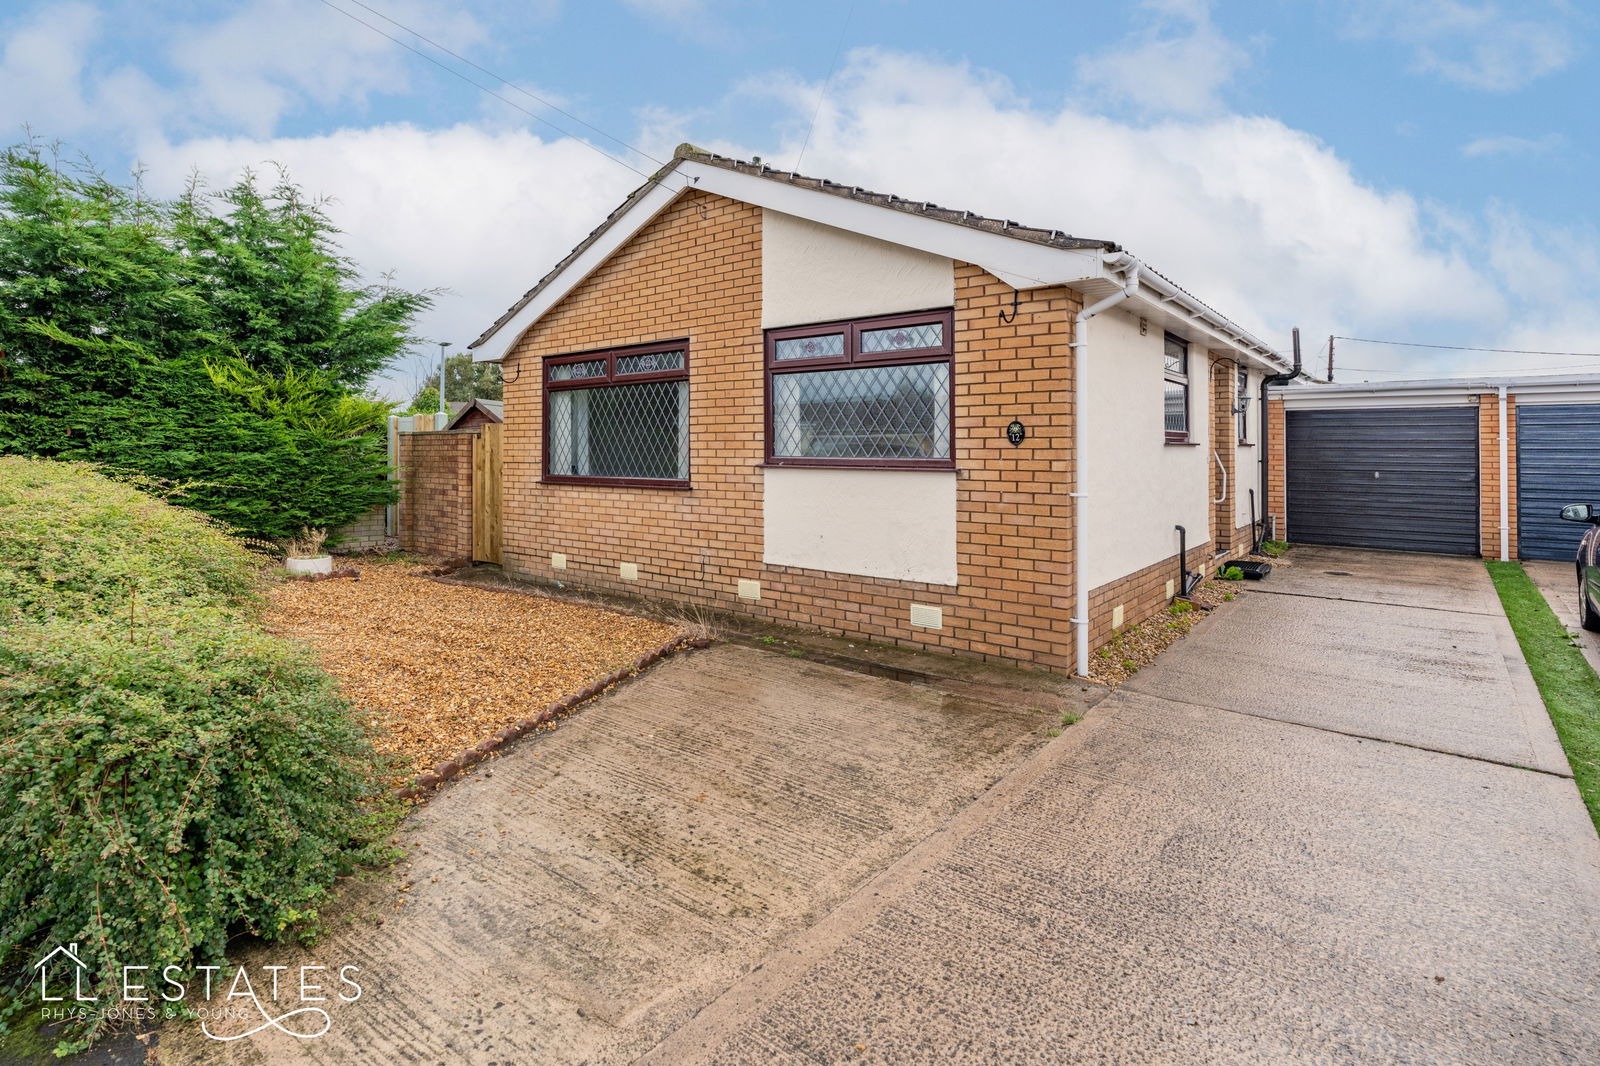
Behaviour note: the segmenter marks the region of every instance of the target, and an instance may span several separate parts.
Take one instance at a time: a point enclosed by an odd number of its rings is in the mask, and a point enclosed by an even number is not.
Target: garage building
[[[1307,543],[1504,558],[1571,559],[1585,527],[1559,519],[1560,507],[1573,502],[1600,503],[1600,375],[1568,376],[1547,375],[1323,385],[1303,383],[1275,388],[1269,398],[1271,469],[1269,513],[1277,517],[1279,537]]]

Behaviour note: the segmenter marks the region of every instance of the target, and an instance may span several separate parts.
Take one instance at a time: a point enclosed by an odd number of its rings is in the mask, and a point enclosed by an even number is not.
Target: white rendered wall
[[[1248,446],[1239,444],[1236,454],[1236,468],[1238,472],[1237,492],[1233,490],[1235,523],[1236,527],[1246,526],[1251,520],[1249,489],[1254,489],[1256,493],[1255,517],[1260,520],[1264,504],[1261,491],[1260,466],[1265,448],[1260,397],[1260,385],[1263,375],[1262,371],[1252,368],[1248,370],[1249,377]]]
[[[769,468],[764,471],[764,563],[848,574],[947,585],[957,584],[956,543],[956,473],[944,471],[913,471]]]
[[[762,328],[771,328],[953,306],[954,300],[954,274],[952,260],[769,210],[763,210],[762,249]]]
[[[1173,525],[1185,525],[1190,548],[1210,540],[1211,502],[1208,467],[1213,461],[1208,432],[1210,359],[1203,346],[1191,343],[1189,363],[1189,417],[1191,446],[1164,444],[1163,399],[1164,380],[1163,331],[1152,322],[1146,336],[1139,336],[1138,316],[1114,308],[1090,320],[1088,352],[1083,359],[1086,393],[1082,479],[1084,492],[1084,573],[1090,590],[1178,554],[1178,537]]]

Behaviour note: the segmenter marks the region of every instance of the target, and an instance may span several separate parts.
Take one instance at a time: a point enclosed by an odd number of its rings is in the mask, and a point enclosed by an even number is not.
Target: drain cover
[[[1353,576],[1351,572],[1336,570],[1327,570],[1323,572],[1328,575],[1337,576]]]

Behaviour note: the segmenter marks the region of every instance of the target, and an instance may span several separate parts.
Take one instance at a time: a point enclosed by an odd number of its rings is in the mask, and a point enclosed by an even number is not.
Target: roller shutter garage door
[[[1290,410],[1286,412],[1287,533],[1294,542],[1437,553],[1478,554],[1478,410],[1476,406],[1346,410]]]
[[[1518,548],[1522,558],[1572,561],[1586,525],[1560,520],[1559,509],[1569,503],[1600,503],[1600,405],[1521,405],[1517,406]]]

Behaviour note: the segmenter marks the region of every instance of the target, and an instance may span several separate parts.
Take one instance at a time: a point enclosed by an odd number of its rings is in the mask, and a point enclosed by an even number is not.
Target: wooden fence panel
[[[473,442],[472,540],[474,561],[497,563],[501,562],[502,498],[502,424],[486,423],[481,426]]]

